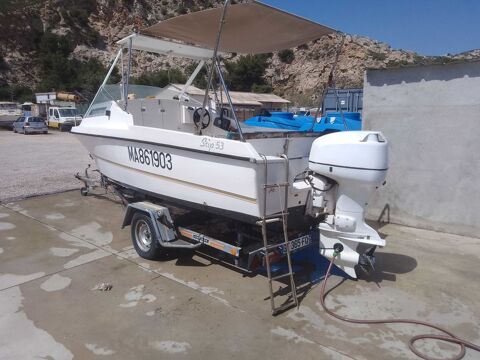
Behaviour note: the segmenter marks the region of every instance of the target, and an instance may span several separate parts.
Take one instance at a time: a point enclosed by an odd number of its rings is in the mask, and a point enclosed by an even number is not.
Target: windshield
[[[122,99],[121,88],[120,84],[107,84],[100,88],[98,93],[91,104],[88,112],[83,116],[86,117],[105,115],[105,111],[109,109],[112,101],[119,103]],[[129,85],[128,90],[130,100],[137,99],[154,98],[160,95],[164,89],[158,87],[142,85]]]
[[[17,105],[14,103],[10,103],[6,104],[0,104],[0,109],[5,110],[15,110],[17,109]]]
[[[42,118],[38,117],[32,117],[27,119],[29,120],[27,121],[32,122],[44,122],[44,120]]]
[[[76,109],[58,109],[60,116],[64,117],[73,116],[77,115],[77,113]]]

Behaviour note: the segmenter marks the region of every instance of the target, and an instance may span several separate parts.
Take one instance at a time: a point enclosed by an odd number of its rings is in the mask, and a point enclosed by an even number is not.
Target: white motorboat
[[[17,119],[21,116],[22,116],[22,112],[18,104],[14,102],[9,102],[3,101],[5,102],[0,102],[0,126],[5,126],[10,125]]]
[[[126,189],[187,208],[197,209],[247,223],[253,223],[288,214],[288,229],[309,229],[320,224],[321,248],[324,255],[331,256],[333,244],[341,243],[345,248],[338,263],[350,276],[356,276],[352,268],[363,259],[357,251],[358,244],[384,245],[384,241],[363,221],[366,200],[375,188],[384,181],[388,164],[387,143],[380,133],[371,131],[341,132],[318,137],[316,133],[282,131],[251,127],[241,124],[236,117],[222,73],[221,56],[226,53],[265,53],[298,46],[335,31],[329,28],[255,1],[230,6],[226,0],[225,6],[171,18],[118,41],[120,48],[106,77],[81,124],[72,130],[91,153],[104,180]],[[197,61],[198,65],[180,94],[158,88],[128,84],[133,50],[187,58]],[[187,90],[204,65],[208,70],[208,83],[203,104],[187,96]],[[226,97],[230,105],[232,118],[228,118],[220,105],[213,79],[219,82],[221,95]],[[122,68],[122,82],[116,85],[108,84],[108,79],[116,65]]]

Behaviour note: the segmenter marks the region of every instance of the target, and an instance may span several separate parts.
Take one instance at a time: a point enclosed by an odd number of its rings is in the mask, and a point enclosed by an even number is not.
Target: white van
[[[70,107],[65,107],[51,106],[48,110],[48,127],[58,128],[62,131],[71,129],[71,127],[76,126],[80,124],[82,120],[82,116],[78,114],[77,109]]]

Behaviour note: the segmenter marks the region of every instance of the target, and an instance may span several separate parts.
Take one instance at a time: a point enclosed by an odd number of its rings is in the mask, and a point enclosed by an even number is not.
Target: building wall
[[[386,70],[369,70],[366,74],[364,89],[364,128],[382,131],[390,143],[390,165],[386,186],[379,189],[371,200],[367,217],[377,220],[381,218],[395,223],[470,236],[480,237],[480,61],[454,64],[403,68]]]

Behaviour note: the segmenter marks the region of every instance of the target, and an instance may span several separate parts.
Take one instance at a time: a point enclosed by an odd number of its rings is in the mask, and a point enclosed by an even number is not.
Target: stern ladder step
[[[288,198],[289,176],[289,158],[285,155],[280,156],[285,160],[285,182],[277,184],[267,184],[268,174],[268,164],[266,156],[262,155],[265,161],[265,180],[263,196],[264,196],[263,217],[256,223],[262,227],[263,249],[265,252],[265,260],[269,289],[272,315],[276,315],[283,311],[295,306],[299,306],[291,259],[291,252],[288,237]],[[284,245],[288,267],[288,272],[276,276],[272,276],[270,260],[269,254],[272,250]],[[266,215],[267,193],[267,189],[284,187],[284,200],[281,206],[281,212],[269,217]],[[276,306],[274,300],[273,281],[288,277],[290,280],[290,295],[286,302],[280,306]],[[267,232],[267,224],[280,221],[282,223],[284,242],[273,244],[269,243]]]
[[[293,273],[288,272],[286,273],[272,277],[272,278],[268,280],[270,281],[274,281],[284,278],[288,276],[292,276],[295,274]]]

